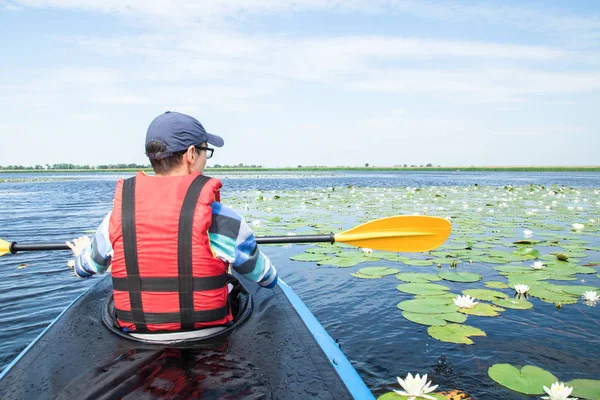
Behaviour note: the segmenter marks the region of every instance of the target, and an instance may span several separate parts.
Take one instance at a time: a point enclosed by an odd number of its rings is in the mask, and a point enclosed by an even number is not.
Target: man
[[[156,174],[151,177],[140,171],[135,177],[117,182],[113,207],[96,232],[92,241],[86,236],[67,243],[76,256],[74,272],[80,277],[89,277],[97,273],[104,273],[110,264],[113,282],[115,310],[118,324],[124,331],[141,332],[184,331],[226,324],[232,320],[228,299],[226,272],[229,264],[243,276],[269,289],[277,284],[277,272],[267,257],[258,249],[253,233],[241,216],[219,202],[220,181],[202,175],[208,158],[212,157],[214,150],[207,145],[222,147],[224,142],[221,137],[207,133],[199,121],[190,116],[175,112],[166,112],[153,120],[148,129],[146,139],[146,153]]]

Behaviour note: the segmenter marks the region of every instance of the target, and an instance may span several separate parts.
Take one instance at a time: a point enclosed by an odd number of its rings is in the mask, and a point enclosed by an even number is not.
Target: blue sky
[[[268,167],[306,165],[373,165],[432,164],[445,166],[496,165],[600,165],[600,3],[596,1],[492,1],[310,0],[290,2],[271,0],[189,1],[156,2],[144,0],[0,0],[0,92],[0,165],[69,162],[79,164],[148,162],[143,153],[146,127],[155,116],[169,109],[198,117],[208,131],[222,136],[226,143],[210,161],[214,164],[259,164]]]

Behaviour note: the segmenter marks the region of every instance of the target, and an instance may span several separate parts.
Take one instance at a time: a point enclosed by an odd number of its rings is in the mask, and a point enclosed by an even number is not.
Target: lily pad
[[[571,396],[585,399],[600,400],[600,380],[582,379],[577,379],[569,381],[565,384],[574,388]]]
[[[438,340],[445,342],[464,344],[473,344],[473,341],[468,337],[475,336],[486,336],[485,332],[477,328],[467,325],[450,323],[443,326],[435,326],[429,327],[427,331],[430,336]]]
[[[512,253],[527,259],[531,258],[531,259],[539,257],[540,254],[538,250],[531,248],[526,247],[524,248],[520,248]]]
[[[358,278],[365,279],[380,279],[384,277],[381,275],[374,275],[362,274],[358,272],[357,272],[349,274],[351,275]]]
[[[593,291],[600,292],[600,289],[590,286],[568,286],[562,285],[559,287],[563,290],[562,291],[568,294],[578,296],[582,296],[585,291]]]
[[[528,301],[524,299],[508,298],[510,299],[498,299],[493,301],[493,304],[504,308],[517,309],[523,310],[532,308],[533,304]]]
[[[341,250],[332,246],[327,246],[329,247],[316,247],[304,249],[306,253],[321,254],[333,254],[341,252]]]
[[[441,316],[444,314],[432,314],[414,313],[407,311],[402,312],[403,317],[412,322],[423,325],[434,326],[442,326],[447,324],[447,321]]]
[[[504,311],[504,309],[500,307],[491,304],[481,303],[477,303],[474,307],[470,308],[461,308],[457,311],[468,315],[481,316],[500,316],[499,311]]]
[[[499,298],[508,298],[508,295],[502,292],[484,289],[466,289],[468,290],[463,290],[463,294],[468,295],[476,299],[490,301],[495,300]]]
[[[326,265],[333,266],[341,268],[346,268],[355,266],[363,262],[358,260],[339,257],[333,257],[331,258],[326,258],[321,260],[317,262],[317,265]]]
[[[482,276],[474,273],[466,272],[442,272],[438,274],[442,279],[454,282],[461,282],[465,283],[476,282],[481,280]]]
[[[505,283],[500,281],[487,281],[489,282],[485,282],[485,286],[494,289],[505,289],[510,287]]]
[[[382,266],[383,267],[367,267],[359,269],[358,272],[359,274],[377,276],[385,276],[395,274],[399,272],[399,270],[395,268],[391,268]]]
[[[399,309],[413,313],[432,314],[448,314],[457,311],[458,308],[449,300],[443,297],[427,297],[429,298],[408,300],[398,303],[397,306]]]
[[[442,285],[437,284],[423,283],[408,283],[406,284],[401,284],[396,287],[399,291],[406,293],[415,294],[431,294],[433,295],[438,294],[442,294],[451,289]]]
[[[433,265],[433,261],[429,260],[410,260],[406,261],[403,261],[404,264],[412,266],[429,266]]]
[[[395,275],[397,279],[404,282],[413,283],[427,283],[431,281],[438,281],[442,279],[436,274],[420,273],[408,272],[406,273],[400,273]]]
[[[440,317],[449,322],[451,322],[461,324],[465,322],[467,318],[467,315],[457,312],[452,312],[454,313],[450,313],[438,314]]]
[[[495,364],[488,369],[488,376],[499,384],[517,392],[532,395],[545,394],[543,386],[549,387],[558,380],[554,375],[540,368],[533,366],[525,366],[520,370],[509,364]]]
[[[328,255],[320,254],[316,254],[304,253],[302,254],[294,255],[290,257],[290,259],[296,261],[313,262],[317,262],[322,261],[329,258],[329,256]]]

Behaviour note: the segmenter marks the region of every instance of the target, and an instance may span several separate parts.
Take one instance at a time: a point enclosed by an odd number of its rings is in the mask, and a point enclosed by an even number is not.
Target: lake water
[[[381,280],[360,280],[349,274],[358,270],[318,266],[314,263],[291,262],[289,256],[303,252],[303,246],[264,247],[285,280],[306,303],[333,338],[339,339],[343,350],[376,396],[397,387],[395,377],[409,372],[427,373],[441,389],[461,389],[476,398],[488,399],[507,398],[518,399],[536,398],[517,394],[500,387],[487,376],[489,366],[499,362],[517,365],[537,365],[551,371],[563,381],[579,378],[600,379],[600,306],[588,307],[578,303],[559,309],[553,305],[533,299],[534,310],[506,310],[501,318],[469,317],[469,322],[488,333],[486,338],[475,338],[475,346],[438,342],[427,335],[427,327],[407,321],[396,307],[397,302],[411,298],[394,289],[399,282],[387,276],[385,285]],[[62,242],[94,230],[111,207],[115,182],[121,175],[106,173],[0,174],[0,209],[0,238],[21,243],[46,242]],[[445,188],[527,186],[580,188],[590,193],[600,187],[600,173],[456,172],[334,172],[302,173],[288,172],[260,174],[250,172],[213,175],[224,181],[223,201],[246,196],[257,191],[311,191],[330,188],[392,188],[405,187],[418,188],[441,187]],[[30,252],[15,256],[7,255],[0,258],[0,271],[4,272],[0,284],[0,371],[45,328],[72,300],[94,283],[96,279],[77,279],[66,267],[68,252]],[[600,287],[600,279],[594,275],[585,275],[586,285]],[[600,196],[587,198],[591,212],[600,215],[600,207],[593,208]],[[476,270],[487,280],[498,278],[494,270]],[[454,292],[476,286],[445,282]],[[318,213],[320,218],[338,219],[335,210]],[[596,247],[600,246],[599,237],[585,237]],[[404,204],[402,213],[409,213],[412,205]],[[370,212],[366,217],[377,218],[376,213]],[[243,216],[250,212],[237,208]]]

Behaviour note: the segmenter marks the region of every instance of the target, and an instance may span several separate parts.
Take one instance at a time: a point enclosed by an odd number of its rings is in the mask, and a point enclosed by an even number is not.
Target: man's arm
[[[277,272],[267,256],[262,253],[258,247],[253,233],[243,218],[230,208],[218,202],[211,203],[212,211],[212,222],[209,232],[210,244],[217,257],[231,264],[234,270],[249,280],[259,283],[263,287],[272,288],[276,285],[278,277]]]
[[[92,240],[76,257],[74,271],[76,275],[82,278],[90,277],[95,274],[102,274],[106,272],[111,262],[113,250],[109,238],[108,229],[111,212],[109,212],[104,219],[96,231]],[[74,253],[77,250],[73,249]]]

